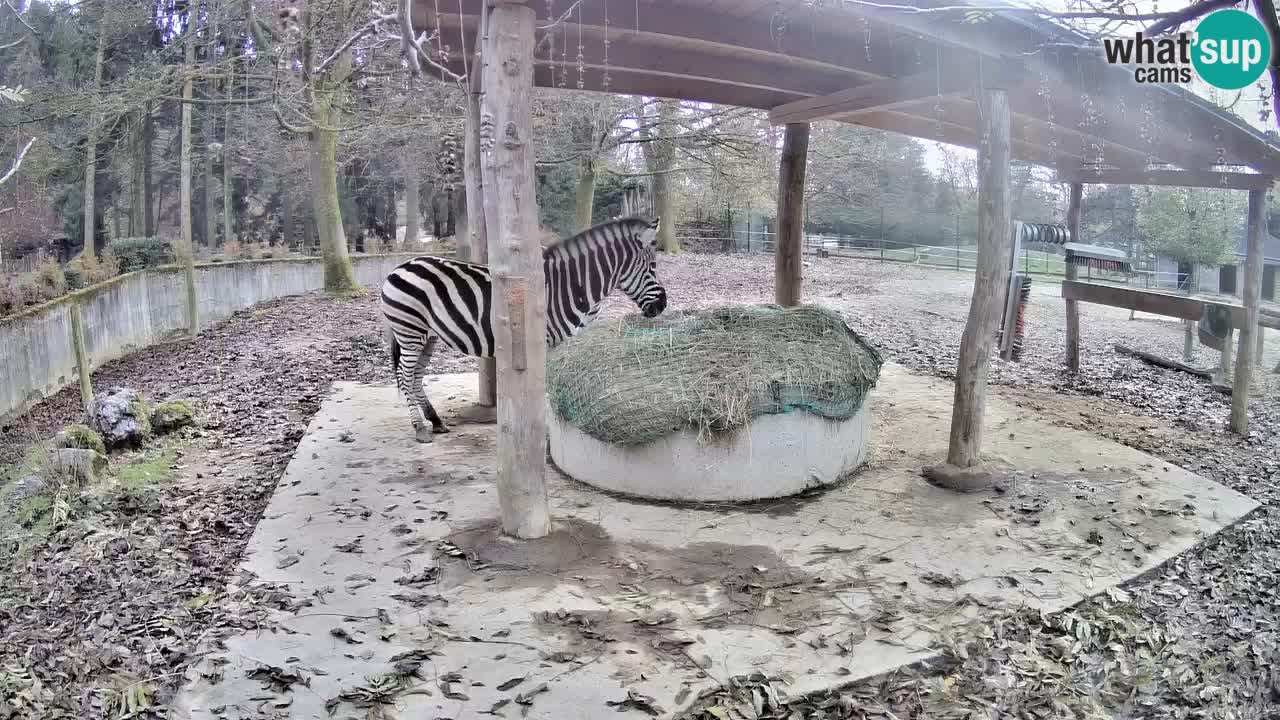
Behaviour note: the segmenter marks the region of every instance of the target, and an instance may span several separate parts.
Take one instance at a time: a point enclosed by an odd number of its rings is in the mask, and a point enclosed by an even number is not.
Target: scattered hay
[[[644,444],[686,427],[696,429],[701,440],[733,431],[758,416],[802,410],[834,420],[854,416],[877,381],[882,361],[880,354],[849,327],[837,313],[813,305],[790,308],[764,305],[723,307],[686,314],[673,313],[651,320],[630,316],[616,322],[597,322],[549,356],[547,383],[552,408],[562,418],[599,440],[616,444]]]

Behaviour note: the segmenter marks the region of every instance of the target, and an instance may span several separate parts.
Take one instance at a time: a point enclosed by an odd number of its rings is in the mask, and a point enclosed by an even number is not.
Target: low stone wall
[[[78,380],[78,363],[72,336],[71,315],[76,304],[81,308],[89,367],[95,369],[140,348],[184,334],[189,326],[183,273],[174,265],[122,275],[0,321],[0,421],[7,421],[43,398]],[[197,265],[196,285],[201,327],[208,327],[262,301],[321,290],[323,286],[323,267],[319,258],[252,260]],[[366,287],[377,287],[391,269],[414,254],[352,256],[357,282]]]

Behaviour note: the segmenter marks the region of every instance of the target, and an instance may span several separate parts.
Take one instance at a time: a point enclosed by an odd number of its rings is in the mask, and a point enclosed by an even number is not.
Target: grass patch
[[[169,445],[148,452],[139,457],[117,467],[114,474],[117,486],[126,491],[137,491],[149,486],[168,482],[176,475],[172,467],[176,460],[176,447]]]

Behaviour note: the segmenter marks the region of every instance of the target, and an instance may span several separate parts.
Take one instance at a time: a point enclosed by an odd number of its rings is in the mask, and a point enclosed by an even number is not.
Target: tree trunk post
[[[804,189],[810,128],[809,123],[787,123],[785,129],[783,147],[779,165],[779,177],[777,219],[777,235],[775,245],[775,302],[785,307],[800,305],[802,295],[802,245],[804,210]]]
[[[83,253],[86,258],[94,258],[96,254],[95,246],[97,225],[96,190],[96,177],[98,169],[97,150],[102,114],[97,108],[101,106],[96,104],[90,118],[90,128],[86,142],[86,156],[84,182],[83,217],[84,246]],[[94,91],[99,94],[102,89],[106,32],[101,30],[96,44]]]
[[[82,404],[87,418],[91,415],[92,408],[93,392],[91,381],[91,365],[86,343],[82,308],[79,301],[74,301],[69,305],[72,344],[77,363],[79,382],[82,398]]]
[[[978,162],[979,189],[978,208],[978,248],[973,296],[959,351],[947,464],[927,469],[926,473],[935,483],[953,490],[969,491],[987,488],[993,479],[980,469],[984,408],[990,357],[1002,309],[1001,305],[1012,261],[1011,200],[1009,178],[1011,122],[1007,90],[989,88],[981,91],[978,99],[980,111]]]
[[[411,155],[403,159],[403,169],[405,192],[406,231],[404,237],[404,249],[415,246],[418,242],[421,222],[419,169],[415,157]],[[463,243],[459,243],[460,250]]]
[[[1257,341],[1255,334],[1263,330],[1258,326],[1263,264],[1263,245],[1266,223],[1265,208],[1266,190],[1256,189],[1248,192],[1247,248],[1242,298],[1245,309],[1245,323],[1240,332],[1239,345],[1235,362],[1235,375],[1229,426],[1232,431],[1241,435],[1248,435],[1248,407],[1250,391],[1253,380]]]
[[[467,237],[465,243],[469,250],[469,261],[479,264],[488,264],[489,250],[486,219],[485,179],[482,164],[480,144],[480,108],[481,90],[479,69],[484,61],[488,48],[480,46],[488,28],[486,18],[482,16],[472,72],[477,75],[471,82],[466,115],[464,146],[464,181],[466,190],[467,218]],[[496,358],[484,358],[479,360],[478,394],[477,405],[483,412],[474,413],[476,420],[492,422],[496,417],[494,409],[497,401]]]
[[[183,84],[182,95],[184,101],[181,108],[180,163],[180,227],[181,237],[177,251],[183,270],[186,289],[186,307],[189,334],[194,338],[199,332],[198,304],[194,264],[194,248],[192,206],[192,124],[194,87],[192,78],[188,77]],[[195,22],[190,22],[184,40],[184,60],[186,69],[190,71],[195,65]]]
[[[497,481],[503,532],[520,539],[545,538],[551,526],[544,472],[547,437],[545,387],[546,361],[546,293],[535,194],[531,114],[533,77],[535,10],[529,5],[498,2],[488,11],[489,20],[483,43],[482,93],[480,100],[480,147],[486,192],[484,196],[485,224],[493,282],[492,320],[495,338],[500,398],[498,402]]]
[[[1070,373],[1080,372],[1080,343],[1079,306],[1076,300],[1065,300],[1066,318],[1066,364]],[[1080,242],[1080,231],[1083,197],[1083,183],[1071,183],[1069,189],[1069,202],[1067,214],[1067,223],[1070,242]],[[1071,281],[1078,280],[1078,267],[1069,261],[1065,268],[1066,279]]]

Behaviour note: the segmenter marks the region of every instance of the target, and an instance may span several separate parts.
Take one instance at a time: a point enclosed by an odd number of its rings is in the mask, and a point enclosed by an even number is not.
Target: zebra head
[[[628,267],[623,268],[618,287],[637,305],[644,317],[649,318],[657,317],[665,310],[667,303],[667,294],[657,277],[656,254],[661,217],[656,217],[651,220],[632,218],[629,224],[638,246],[633,259]]]

